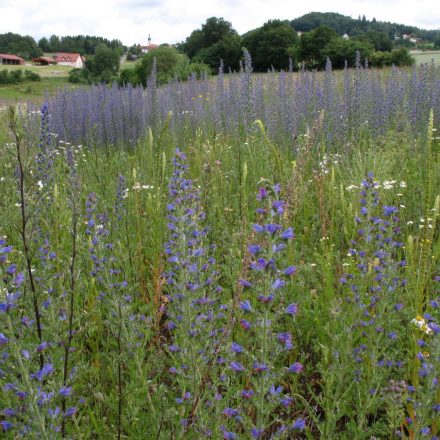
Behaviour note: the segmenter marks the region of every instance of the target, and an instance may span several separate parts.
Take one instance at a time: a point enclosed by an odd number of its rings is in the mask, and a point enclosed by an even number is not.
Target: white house
[[[54,58],[55,62],[59,65],[63,65],[70,66],[77,68],[83,68],[84,66],[84,60],[79,53],[59,53],[54,56]]]

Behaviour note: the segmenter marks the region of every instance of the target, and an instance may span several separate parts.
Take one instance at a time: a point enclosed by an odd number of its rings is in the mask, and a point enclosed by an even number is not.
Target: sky
[[[437,0],[335,0],[331,2],[327,0],[198,0],[49,0],[0,0],[0,34],[10,32],[32,36],[37,40],[44,36],[48,38],[53,34],[60,36],[69,35],[91,35],[120,40],[126,45],[138,44],[146,44],[149,33],[153,43],[174,43],[185,40],[193,30],[199,29],[208,17],[222,17],[232,23],[233,28],[241,34],[258,27],[270,19],[291,20],[310,12],[336,12],[356,18],[364,13],[367,18],[413,25],[427,29],[440,29],[440,8]]]

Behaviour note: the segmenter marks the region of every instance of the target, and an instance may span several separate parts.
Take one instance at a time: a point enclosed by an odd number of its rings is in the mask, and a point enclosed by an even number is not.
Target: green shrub
[[[29,70],[25,70],[24,72],[24,76],[26,80],[33,81],[41,81],[41,76],[37,73]]]
[[[21,69],[17,69],[17,70],[10,71],[9,75],[11,76],[13,84],[14,83],[18,83],[23,81],[23,72]]]
[[[150,76],[153,65],[154,59],[156,59],[157,77],[157,84],[163,84],[167,83],[175,77],[187,61],[187,57],[183,54],[179,54],[175,48],[164,46],[152,50],[142,57],[139,63],[137,63],[134,69],[139,83],[146,85],[147,78]]]
[[[0,84],[8,84],[12,83],[12,79],[9,74],[9,71],[5,69],[4,69],[0,71]]]
[[[370,62],[372,66],[379,67],[389,66],[393,65],[398,66],[410,66],[414,64],[415,60],[410,54],[408,50],[404,47],[400,47],[402,48],[395,49],[391,52],[383,52],[379,51],[375,52],[371,55]]]
[[[125,70],[121,70],[119,80],[119,85],[122,85],[130,83],[134,85],[136,85],[140,82],[136,73],[133,69],[123,69]]]
[[[177,78],[181,80],[187,80],[194,73],[197,79],[201,79],[205,75],[209,76],[212,72],[210,66],[202,62],[198,61],[193,62],[189,62],[187,59],[186,62],[182,63],[179,67],[176,73]]]
[[[81,69],[76,68],[69,71],[68,81],[71,83],[76,84],[85,84],[88,82],[85,74],[83,70]]]
[[[369,61],[372,66],[379,67],[390,66],[392,63],[391,59],[392,55],[391,52],[389,52],[375,51],[371,56]]]

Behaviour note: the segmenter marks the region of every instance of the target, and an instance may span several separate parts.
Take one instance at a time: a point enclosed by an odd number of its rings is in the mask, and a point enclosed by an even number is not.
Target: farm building
[[[39,57],[32,60],[32,63],[40,65],[45,65],[56,64],[56,62],[53,58],[47,57]]]
[[[61,65],[71,66],[77,68],[83,68],[84,64],[84,60],[79,53],[59,53],[54,56],[54,60],[56,64]]]
[[[14,55],[4,54],[0,54],[0,64],[5,65],[24,65],[25,63],[24,59]]]

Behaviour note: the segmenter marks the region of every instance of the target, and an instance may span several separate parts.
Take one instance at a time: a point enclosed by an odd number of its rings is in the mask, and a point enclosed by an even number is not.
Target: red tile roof
[[[20,57],[14,55],[6,54],[1,54],[0,52],[0,58],[19,61],[24,61],[24,59]]]
[[[150,50],[160,47],[156,44],[149,44],[147,45],[142,45],[141,48],[143,50]]]
[[[57,63],[62,62],[76,62],[77,60],[81,55],[78,53],[57,53],[54,57],[54,59]]]

